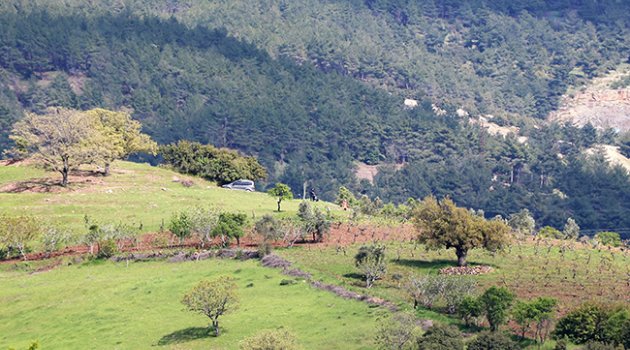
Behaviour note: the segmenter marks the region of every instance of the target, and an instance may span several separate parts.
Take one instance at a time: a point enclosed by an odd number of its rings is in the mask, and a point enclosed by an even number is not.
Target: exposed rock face
[[[573,93],[563,96],[559,110],[552,112],[549,116],[549,120],[554,121],[567,122],[571,122],[579,126],[582,126],[590,122],[594,126],[600,128],[614,128],[624,131],[630,130],[630,88],[613,89],[611,86],[616,81],[630,75],[630,70],[626,67],[619,71],[615,71],[604,77],[598,78],[593,80],[592,84]]]

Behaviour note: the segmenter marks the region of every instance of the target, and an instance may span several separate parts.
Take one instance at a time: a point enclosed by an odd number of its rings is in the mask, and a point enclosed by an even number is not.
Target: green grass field
[[[67,191],[53,186],[50,192],[36,192],[47,188],[36,183],[44,177],[57,180],[59,175],[28,166],[8,166],[0,165],[0,188],[6,188],[9,184],[22,181],[22,187],[30,186],[35,188],[18,193],[0,193],[0,213],[17,214],[27,213],[40,217],[53,224],[60,225],[76,232],[84,232],[84,215],[102,223],[115,223],[122,222],[143,227],[143,232],[154,232],[159,230],[163,220],[167,223],[173,213],[196,206],[211,207],[226,211],[241,212],[251,216],[259,217],[265,214],[277,214],[275,198],[260,192],[250,193],[219,188],[213,183],[197,178],[182,175],[166,169],[130,162],[115,162],[110,177],[92,176],[75,179]],[[294,215],[299,205],[299,200],[282,201],[282,215]],[[336,215],[342,215],[339,207],[330,203],[321,202],[316,204]],[[192,179],[195,185],[189,188],[184,187],[180,182],[173,182],[173,178]]]
[[[158,262],[124,263],[94,262],[56,268],[50,271],[33,274],[9,269],[7,265],[0,267],[0,350],[11,346],[22,350],[32,341],[39,340],[42,349],[237,349],[239,341],[261,330],[283,327],[295,333],[304,349],[367,349],[372,347],[373,331],[378,318],[387,313],[383,309],[370,307],[364,303],[342,299],[330,293],[315,289],[303,282],[281,287],[280,281],[287,278],[275,270],[261,267],[257,261],[212,260],[195,262],[174,263]],[[180,301],[184,293],[201,280],[210,278],[223,273],[237,278],[241,305],[236,312],[226,315],[221,319],[222,335],[217,338],[207,335],[208,318],[186,311]]]

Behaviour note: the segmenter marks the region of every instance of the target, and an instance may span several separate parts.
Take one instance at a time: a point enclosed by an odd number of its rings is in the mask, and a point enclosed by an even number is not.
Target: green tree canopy
[[[447,198],[439,201],[433,197],[427,197],[418,205],[413,214],[418,234],[419,242],[426,245],[429,249],[454,248],[457,256],[459,266],[466,266],[466,260],[469,250],[476,248],[482,248],[492,251],[496,251],[506,246],[509,242],[509,227],[503,222],[499,220],[488,220],[473,214],[469,210],[457,207],[451,199]]]

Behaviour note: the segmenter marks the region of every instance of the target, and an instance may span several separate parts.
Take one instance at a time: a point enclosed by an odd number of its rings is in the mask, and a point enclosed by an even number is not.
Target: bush
[[[260,220],[256,222],[254,227],[256,232],[261,236],[264,242],[281,240],[283,237],[283,230],[281,224],[281,222],[271,215],[266,214]],[[300,204],[300,208],[303,206]],[[306,201],[302,203],[307,203]]]
[[[473,341],[468,344],[467,350],[516,350],[520,348],[517,345],[510,337],[503,333],[499,332],[481,332]]]
[[[41,227],[39,222],[35,217],[28,215],[14,216],[0,215],[0,247],[5,253],[1,254],[11,258],[12,252],[17,252],[26,261],[26,253],[30,251],[28,245],[37,238],[41,233]]]
[[[427,331],[418,341],[418,350],[464,350],[464,345],[461,332],[457,328],[453,326],[436,324]]]
[[[565,235],[560,231],[550,226],[544,226],[538,233],[538,237],[545,238],[560,239],[564,239]]]
[[[421,328],[417,325],[415,316],[410,314],[402,313],[394,314],[389,320],[380,324],[380,326],[377,330],[375,341],[379,349],[387,350],[392,349],[412,349],[417,343],[421,334]]]
[[[160,147],[160,151],[165,163],[170,165],[176,170],[181,173],[201,176],[209,180],[217,182],[221,184],[228,183],[240,179],[246,179],[255,180],[265,178],[267,175],[265,168],[253,157],[247,157],[240,155],[238,151],[222,148],[217,148],[211,145],[204,145],[197,142],[192,142],[183,140],[173,144],[165,145]]]
[[[98,242],[98,248],[97,258],[102,259],[107,259],[115,255],[118,251],[118,247],[116,241],[113,239],[106,239]]]
[[[296,338],[293,334],[285,330],[265,330],[245,339],[240,342],[240,350],[295,350],[299,348]]]
[[[41,242],[43,246],[45,252],[48,257],[54,252],[60,249],[69,241],[70,237],[67,232],[54,227],[51,227],[46,230],[42,237]]]
[[[624,344],[628,339],[625,335],[630,333],[628,329],[630,321],[630,310],[622,307],[615,307],[594,303],[586,303],[571,311],[559,320],[553,334],[556,339],[566,337],[576,344],[583,344],[589,342],[600,342],[616,344]]]
[[[595,238],[600,244],[610,246],[617,247],[621,246],[622,242],[619,233],[614,232],[604,231],[605,232],[600,232],[595,235]]]
[[[376,280],[380,279],[386,274],[385,251],[385,247],[381,245],[373,245],[369,246],[362,246],[355,256],[355,264],[363,274],[366,280],[366,287],[370,288]]]
[[[482,302],[477,297],[469,296],[465,296],[461,301],[457,308],[457,313],[467,326],[476,325],[478,324],[478,318],[482,316],[484,307]]]
[[[490,325],[492,331],[497,331],[500,325],[506,322],[509,312],[510,307],[515,298],[514,294],[504,287],[497,287],[493,286],[486,290],[479,300],[483,303],[485,315]]]
[[[263,259],[262,258],[272,253],[273,247],[271,243],[267,241],[262,241],[258,246],[257,250],[259,258]]]
[[[192,222],[187,212],[181,212],[172,216],[168,227],[169,231],[179,239],[180,244],[183,244],[186,238],[190,237],[192,230]]]

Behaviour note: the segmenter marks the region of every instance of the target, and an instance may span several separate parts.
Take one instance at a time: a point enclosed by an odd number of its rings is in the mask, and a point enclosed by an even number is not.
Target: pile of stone
[[[450,267],[440,269],[438,273],[445,275],[480,275],[492,272],[493,268],[489,266],[479,265],[477,266]]]

